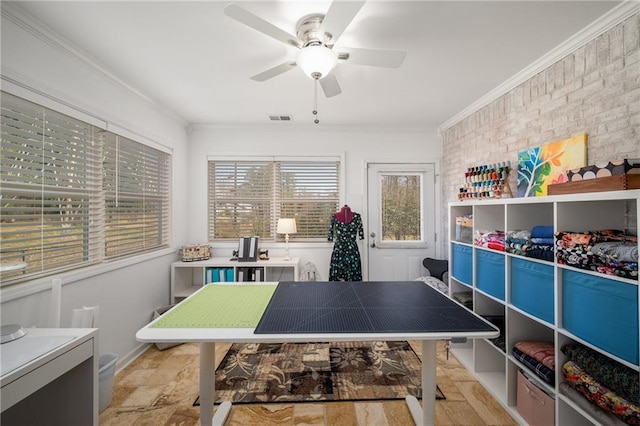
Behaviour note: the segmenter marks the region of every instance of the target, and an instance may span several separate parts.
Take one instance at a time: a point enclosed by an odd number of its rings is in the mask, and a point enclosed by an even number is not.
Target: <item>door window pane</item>
[[[421,241],[422,237],[421,216],[422,218],[421,205],[422,183],[420,174],[381,174],[380,186],[381,190],[381,219],[382,241],[388,242],[399,241]]]

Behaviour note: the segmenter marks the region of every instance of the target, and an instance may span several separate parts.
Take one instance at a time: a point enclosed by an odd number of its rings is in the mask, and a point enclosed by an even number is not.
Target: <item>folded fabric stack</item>
[[[505,241],[505,251],[509,253],[518,255],[525,256],[527,251],[531,245],[531,232],[527,230],[510,230],[512,231],[507,231]]]
[[[554,236],[553,226],[539,225],[529,230],[514,230],[506,232],[505,249],[506,252],[552,262],[554,257],[554,245],[555,241]]]
[[[457,292],[452,294],[452,298],[470,310],[473,310],[473,293],[470,291],[467,291],[463,292]]]
[[[567,361],[563,367],[563,374],[567,383],[589,401],[605,411],[611,413],[626,423],[632,425],[640,425],[640,408],[621,397],[605,386],[595,380],[573,361]]]
[[[563,375],[567,384],[577,391],[583,398],[605,411],[614,415],[626,423],[633,425],[640,425],[640,377],[636,371],[605,356],[596,351],[578,343],[573,343],[562,346],[561,350],[570,359],[563,365]]]
[[[527,251],[526,256],[534,258],[552,262],[554,257],[554,243],[555,243],[553,226],[541,225],[533,227],[531,231],[531,245]]]
[[[527,341],[522,341],[516,343],[512,349],[512,355],[534,373],[535,375],[546,383],[552,385],[554,384],[555,368],[555,351],[553,342]]]
[[[573,401],[577,405],[599,422],[602,426],[624,426],[627,424],[609,412],[603,410],[583,397],[582,394],[577,391],[566,382],[562,382],[559,386],[561,393]]]
[[[488,339],[492,344],[500,349],[504,352],[506,352],[505,331],[505,317],[502,315],[482,315],[485,319],[494,325],[499,329],[500,333],[498,337],[492,339]]]
[[[499,251],[505,251],[505,235],[504,231],[497,230],[493,231],[485,231],[477,230],[475,233],[475,240],[474,238],[475,245]]]
[[[560,231],[555,233],[556,258],[559,263],[579,268],[630,279],[638,279],[638,257],[637,236],[628,234],[618,230],[602,230],[580,233]]]

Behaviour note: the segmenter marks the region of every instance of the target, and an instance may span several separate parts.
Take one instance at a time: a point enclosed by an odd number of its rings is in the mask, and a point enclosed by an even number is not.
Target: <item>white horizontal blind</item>
[[[92,126],[72,118],[41,107],[16,97],[2,93],[2,143],[0,166],[1,185],[0,190],[0,249],[3,271],[0,276],[3,284],[40,275],[45,271],[54,272],[93,263],[100,260],[100,236],[101,210],[96,208],[95,201],[100,192],[101,179],[100,170],[101,154],[99,145],[94,142]]]
[[[279,184],[276,188],[276,197],[279,201],[280,218],[296,218],[297,231],[296,239],[305,238],[321,238],[326,240],[327,234],[330,224],[330,219],[339,206],[339,162],[317,162],[288,161],[278,163],[279,169]]]
[[[168,247],[170,238],[170,180],[171,155],[163,152],[3,92],[1,120],[2,135],[0,161],[0,272],[2,286],[143,252]]]
[[[274,241],[280,237],[275,232],[278,218],[295,218],[297,223],[296,239],[314,240],[319,239],[326,240],[331,214],[335,212],[339,204],[339,161],[209,161],[208,219],[209,240],[233,239],[242,236],[255,236]]]
[[[104,162],[105,226],[105,257],[111,258],[143,252],[167,246],[169,239],[169,218],[170,212],[169,195],[170,158],[168,154],[123,137],[109,133],[105,135]]]
[[[235,162],[230,161],[218,162],[210,161],[208,165],[209,172],[208,193],[208,205],[209,239],[231,239],[243,236],[259,236],[263,238],[271,238],[271,224],[275,215],[273,208],[273,163],[261,161]]]

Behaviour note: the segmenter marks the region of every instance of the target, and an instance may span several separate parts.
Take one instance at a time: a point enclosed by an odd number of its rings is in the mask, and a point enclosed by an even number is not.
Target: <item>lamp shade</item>
[[[280,234],[293,234],[297,232],[295,219],[291,218],[280,218],[278,221],[276,233]]]
[[[313,73],[319,73],[321,78],[326,77],[337,64],[338,59],[334,51],[322,45],[311,45],[301,49],[296,58],[296,63],[308,77],[314,78]]]

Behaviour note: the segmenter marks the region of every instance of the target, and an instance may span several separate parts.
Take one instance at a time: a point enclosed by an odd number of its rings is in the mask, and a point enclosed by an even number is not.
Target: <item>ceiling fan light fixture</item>
[[[337,55],[329,48],[323,45],[311,45],[301,49],[297,56],[296,61],[297,65],[301,68],[306,75],[313,79],[322,78],[326,77],[335,67],[338,61]]]

